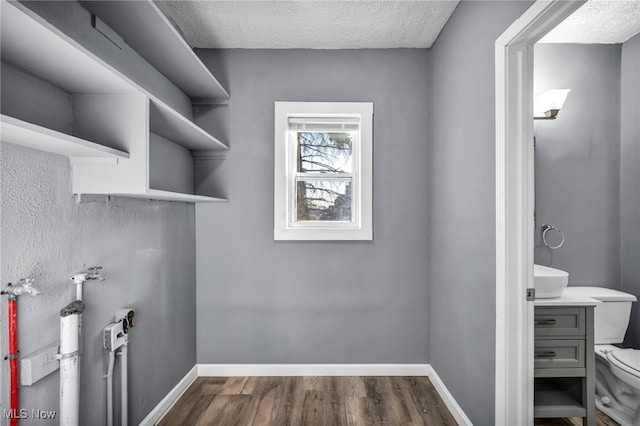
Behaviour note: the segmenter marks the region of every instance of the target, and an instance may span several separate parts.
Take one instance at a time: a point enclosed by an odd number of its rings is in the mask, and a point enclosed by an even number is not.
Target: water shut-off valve
[[[76,300],[83,300],[83,284],[87,281],[102,281],[105,279],[102,275],[102,266],[93,266],[84,271],[77,273],[70,277],[70,279],[76,286]]]
[[[86,281],[93,280],[103,281],[104,279],[102,275],[102,266],[94,266],[90,267],[86,270],[73,275],[70,279],[76,284],[80,284]]]
[[[129,340],[127,335],[130,329],[134,326],[133,321],[135,314],[135,310],[131,308],[124,308],[117,311],[115,317],[116,321],[103,329],[103,340],[104,348],[109,351],[115,351],[126,344]]]
[[[17,284],[8,283],[7,287],[0,291],[0,294],[4,295],[8,295],[10,298],[14,298],[20,295],[27,294],[31,296],[37,296],[41,294],[41,292],[33,286],[34,279],[29,278],[21,278]]]

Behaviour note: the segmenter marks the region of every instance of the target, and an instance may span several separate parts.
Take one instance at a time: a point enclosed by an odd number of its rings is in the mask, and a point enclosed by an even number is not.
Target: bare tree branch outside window
[[[351,162],[353,143],[353,136],[351,132],[332,133],[328,132],[298,132],[298,172],[307,174],[307,178],[299,178],[297,184],[297,220],[315,221],[351,221],[351,191],[352,179],[350,175],[352,171]]]

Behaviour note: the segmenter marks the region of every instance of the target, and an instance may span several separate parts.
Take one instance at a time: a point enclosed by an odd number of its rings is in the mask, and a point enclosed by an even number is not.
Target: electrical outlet
[[[59,361],[57,357],[59,350],[59,343],[57,342],[48,346],[22,358],[20,361],[20,379],[21,385],[30,386],[59,368]]]
[[[104,348],[109,351],[114,351],[125,344],[125,335],[122,321],[118,321],[120,322],[110,324],[104,329],[103,334],[103,340]]]

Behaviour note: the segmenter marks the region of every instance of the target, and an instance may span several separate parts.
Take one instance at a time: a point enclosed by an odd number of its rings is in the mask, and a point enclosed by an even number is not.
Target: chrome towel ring
[[[542,227],[542,240],[545,246],[549,247],[551,249],[557,249],[561,247],[564,243],[565,241],[565,237],[562,231],[560,230],[555,226],[551,225],[543,224]],[[550,231],[556,231],[560,234],[561,238],[561,239],[560,243],[556,245],[552,245],[547,242],[547,233]]]

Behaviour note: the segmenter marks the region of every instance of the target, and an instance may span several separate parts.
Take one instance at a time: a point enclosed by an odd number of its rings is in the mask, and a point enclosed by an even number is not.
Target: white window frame
[[[274,195],[274,240],[373,240],[372,211],[372,166],[373,130],[373,103],[369,102],[275,102],[275,129],[274,140],[275,144]],[[359,123],[359,138],[353,143],[352,158],[352,218],[351,222],[296,221],[296,177],[298,177],[296,162],[296,141],[289,126],[289,119],[312,119],[331,118],[357,119]]]

